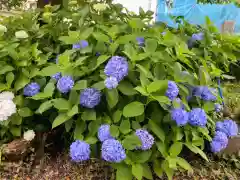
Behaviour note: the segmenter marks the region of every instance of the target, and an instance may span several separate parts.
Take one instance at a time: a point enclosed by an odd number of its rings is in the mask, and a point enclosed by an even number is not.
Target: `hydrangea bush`
[[[65,133],[70,134],[71,139],[70,154],[71,160],[76,163],[88,160],[92,157],[98,157],[110,163],[116,170],[117,179],[130,180],[134,177],[138,179],[146,178],[152,180],[151,164],[155,174],[160,177],[164,171],[171,180],[175,169],[181,168],[191,171],[191,167],[185,159],[180,156],[184,146],[207,160],[207,156],[203,153],[205,141],[209,143],[213,152],[219,152],[227,146],[228,139],[237,134],[237,126],[230,120],[214,123],[221,120],[218,115],[221,110],[220,104],[221,100],[216,89],[215,77],[225,77],[223,73],[226,72],[229,63],[237,59],[237,41],[229,37],[223,37],[217,33],[212,25],[208,22],[207,29],[200,29],[186,24],[178,29],[167,29],[163,24],[149,25],[153,12],[140,10],[140,15],[136,15],[124,10],[120,4],[104,3],[97,6],[95,1],[80,3],[71,0],[69,5],[61,10],[57,7],[47,6],[40,12],[26,12],[19,17],[4,18],[3,25],[8,29],[0,34],[0,62],[1,66],[0,91],[9,91],[13,93],[10,100],[6,100],[0,94],[0,135],[4,142],[18,136],[30,129],[34,132],[52,129],[65,126]],[[92,151],[97,147],[99,151],[99,157]],[[194,46],[187,47],[190,39]],[[7,107],[5,101],[9,103]]]

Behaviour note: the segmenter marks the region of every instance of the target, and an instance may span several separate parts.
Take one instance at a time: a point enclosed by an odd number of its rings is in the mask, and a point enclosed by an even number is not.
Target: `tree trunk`
[[[48,4],[55,5],[61,5],[63,1],[64,0],[38,0],[37,5],[38,8],[44,8],[44,6]]]

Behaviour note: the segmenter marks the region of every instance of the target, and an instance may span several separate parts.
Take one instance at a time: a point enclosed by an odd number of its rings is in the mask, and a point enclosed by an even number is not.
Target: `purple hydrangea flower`
[[[53,75],[52,74],[52,78],[58,81],[61,77],[61,73],[59,72],[57,73]]]
[[[145,41],[144,37],[137,37],[136,39],[138,43],[139,46],[144,46],[145,42]]]
[[[216,103],[215,106],[215,111],[217,112],[221,112],[223,108],[221,104]]]
[[[168,88],[165,94],[170,100],[171,100],[175,99],[178,95],[179,94],[179,90],[177,84],[176,83],[172,81],[168,81]]]
[[[204,36],[204,33],[200,32],[201,33],[193,34],[191,38],[193,41],[199,41],[203,40]]]
[[[126,155],[125,150],[122,145],[118,140],[112,139],[107,139],[109,140],[105,140],[102,145],[101,152],[102,158],[106,161],[116,163],[118,163],[122,161],[126,158]]]
[[[147,131],[143,129],[137,129],[135,133],[136,135],[137,136],[138,136],[142,144],[139,148],[138,146],[137,149],[146,150],[152,149],[150,148],[153,146],[154,142],[154,137]]]
[[[72,49],[80,49],[85,48],[89,46],[88,41],[84,40],[81,40],[79,43],[73,44]]]
[[[94,88],[87,88],[83,90],[80,95],[80,103],[83,107],[92,108],[93,108],[99,104],[101,99],[101,92],[98,90]]]
[[[194,126],[196,126],[205,127],[207,123],[207,116],[204,110],[200,108],[193,108],[192,111],[189,112],[189,123]]]
[[[176,108],[178,109],[173,109],[171,112],[171,116],[172,120],[174,120],[176,122],[177,126],[183,126],[187,124],[188,123],[188,119],[189,115],[188,112],[187,112],[184,110],[180,108]]]
[[[70,154],[72,161],[77,162],[85,161],[89,159],[90,158],[90,154],[91,150],[90,149],[90,145],[85,142],[78,140],[74,142],[73,142],[70,147]]]
[[[74,81],[71,76],[64,76],[60,78],[57,83],[57,88],[60,92],[64,93],[68,93],[73,87],[74,85]]]
[[[38,83],[34,82],[33,82],[29,84],[24,87],[23,93],[25,96],[29,96],[30,97],[35,95],[39,93],[40,91],[40,85]]]
[[[109,77],[115,77],[118,81],[119,82],[126,76],[128,75],[128,63],[125,57],[117,56],[113,56],[108,62],[106,66],[105,65],[104,73]]]
[[[216,131],[220,131],[224,133],[229,137],[232,137],[237,135],[238,133],[238,126],[235,121],[229,120],[231,119],[227,119],[222,122],[220,122],[220,121],[216,123]]]
[[[228,139],[225,133],[218,131],[216,131],[215,135],[210,145],[211,145],[211,151],[215,153],[219,152],[227,147],[228,141]]]
[[[101,125],[98,130],[98,139],[102,142],[108,139],[115,139],[111,136],[110,131],[110,125],[106,124],[102,125]]]
[[[111,89],[113,89],[117,87],[118,86],[118,82],[117,78],[113,77],[110,77],[106,78],[104,82],[106,87],[106,88]]]
[[[208,101],[216,101],[216,99],[217,99],[215,95],[214,96],[215,90],[213,88],[209,88],[206,86],[199,86],[194,88],[192,93],[194,94],[192,95],[200,98],[203,100]]]

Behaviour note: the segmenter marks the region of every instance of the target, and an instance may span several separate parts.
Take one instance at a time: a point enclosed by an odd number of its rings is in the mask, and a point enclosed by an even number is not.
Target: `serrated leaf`
[[[106,94],[107,102],[110,108],[111,108],[115,107],[118,102],[118,93],[117,89],[114,89],[110,90],[106,90]]]
[[[53,106],[57,109],[61,111],[68,111],[71,107],[71,105],[68,100],[61,98],[57,98],[59,99],[54,99],[53,102]]]
[[[14,89],[17,91],[21,89],[27,85],[30,81],[25,75],[20,75],[19,79],[18,77],[14,85]]]
[[[97,68],[99,66],[109,59],[110,56],[104,55],[100,55],[97,60]]]
[[[125,106],[123,110],[123,115],[126,117],[133,117],[142,115],[144,112],[144,105],[140,102],[136,101],[134,102],[133,102]]]
[[[135,95],[137,93],[133,86],[132,85],[132,84],[127,81],[121,81],[117,88],[118,88],[121,93],[125,95],[130,96]]]
[[[168,81],[164,80],[157,80],[151,83],[147,86],[147,90],[150,94],[151,93],[158,91],[162,91],[165,92],[167,90],[168,86]]]
[[[0,70],[0,75],[2,75],[6,73],[14,70],[14,68],[12,66],[8,65],[4,65]]]
[[[79,109],[78,110],[78,106],[76,105],[74,105],[71,110],[68,111],[67,114],[70,118],[71,117],[77,114]]]
[[[135,86],[135,90],[136,90],[142,94],[144,96],[148,96],[149,95],[147,91],[142,87],[141,86],[137,86],[136,88]]]
[[[171,102],[169,98],[165,96],[153,96],[154,99],[158,101],[160,105],[164,104],[171,105]]]
[[[85,121],[94,120],[96,120],[96,111],[92,109],[86,109],[82,114],[81,118]]]
[[[70,119],[70,117],[68,117],[66,113],[60,113],[54,120],[52,124],[52,129],[64,123]]]
[[[139,138],[137,137],[139,136],[133,135],[128,135],[128,137],[127,135],[123,141],[122,140],[123,146],[124,148],[128,150],[132,150],[136,148],[137,146],[141,146],[141,142]]]
[[[48,66],[42,69],[39,73],[39,75],[44,76],[51,76],[59,72],[60,72],[60,68],[56,65],[51,65],[49,66]]]
[[[104,81],[99,81],[101,82],[98,82],[92,85],[92,87],[99,90],[103,90],[105,87]]]

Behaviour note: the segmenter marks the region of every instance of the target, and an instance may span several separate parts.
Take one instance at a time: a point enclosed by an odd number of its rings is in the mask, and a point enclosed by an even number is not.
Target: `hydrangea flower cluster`
[[[196,126],[205,127],[207,123],[207,116],[204,110],[200,108],[193,108],[189,113],[189,124],[194,125],[192,126]]]
[[[217,112],[221,112],[223,108],[221,104],[216,103],[215,106],[215,111]]]
[[[209,88],[206,86],[197,86],[199,87],[195,87],[192,92],[193,96],[195,96],[201,98],[202,100],[209,101],[216,101],[217,98],[216,97],[214,94],[215,92],[215,90],[211,88]]]
[[[105,67],[104,72],[108,77],[105,81],[105,86],[110,89],[117,87],[118,83],[126,76],[128,75],[128,63],[125,57],[117,56],[113,56],[108,62],[106,66]]]
[[[108,139],[103,142],[101,150],[101,155],[104,160],[109,162],[118,163],[122,161],[126,158],[126,154],[125,150],[122,145],[118,140],[112,139]]]
[[[98,138],[101,142],[105,142],[103,141],[110,139],[115,139],[111,136],[110,131],[110,125],[106,124],[102,125],[101,125],[98,130]]]
[[[80,105],[82,105],[84,107],[89,108],[93,108],[99,104],[101,99],[101,92],[98,90],[94,88],[87,88],[83,90],[80,95]]]
[[[88,41],[84,40],[81,40],[79,43],[73,44],[72,49],[82,49],[88,47],[89,45]]]
[[[90,145],[83,141],[78,140],[74,142],[73,142],[70,147],[70,156],[72,160],[72,161],[77,162],[85,161],[89,159],[90,158],[90,154],[91,150],[90,149]]]
[[[177,126],[183,126],[187,124],[188,122],[189,117],[189,113],[181,108],[175,108],[177,109],[173,109],[171,112],[171,116],[172,120],[174,120],[176,122]]]
[[[60,92],[64,93],[68,93],[73,87],[74,85],[74,81],[71,76],[64,76],[60,78],[57,83],[57,88]]]
[[[172,81],[168,81],[168,88],[165,94],[170,100],[174,100],[178,95],[179,94],[179,90],[177,84],[176,83]]]
[[[8,119],[12,114],[16,113],[17,109],[16,110],[16,106],[13,101],[14,97],[14,94],[11,92],[2,92],[0,95],[0,121],[4,121]]]
[[[53,75],[52,74],[52,78],[56,80],[57,81],[62,77],[60,72],[57,73]]]
[[[227,147],[228,142],[228,138],[227,138],[226,134],[220,131],[216,131],[215,134],[215,135],[210,145],[211,147],[211,151],[215,153],[219,152]]]
[[[23,94],[26,96],[31,97],[39,93],[40,91],[40,85],[38,83],[34,82],[33,82],[29,84],[24,87]]]
[[[144,46],[145,42],[145,41],[144,37],[137,37],[136,39],[138,43],[138,44],[140,47]]]
[[[154,137],[147,131],[143,129],[137,129],[135,133],[136,135],[137,136],[138,136],[142,144],[139,148],[138,146],[137,149],[146,150],[148,150],[153,146],[154,142]]]
[[[216,123],[216,131],[220,131],[226,134],[228,138],[229,137],[233,137],[237,135],[238,133],[238,125],[233,120],[227,119],[222,122],[220,122],[220,121]]]

